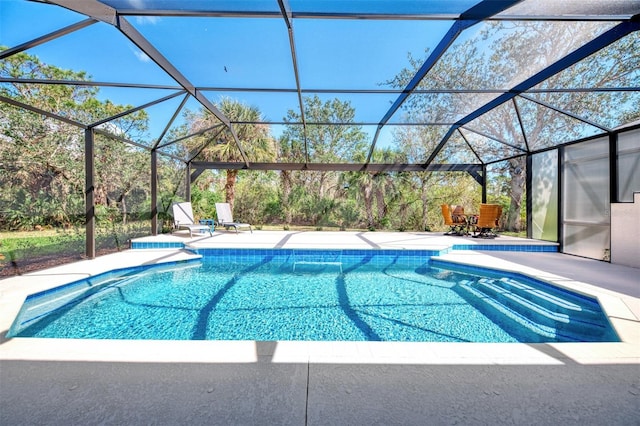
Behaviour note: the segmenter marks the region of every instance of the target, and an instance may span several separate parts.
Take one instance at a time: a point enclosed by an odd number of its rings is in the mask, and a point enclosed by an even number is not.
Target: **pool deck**
[[[477,246],[483,250],[453,250],[439,257],[445,260],[516,271],[597,297],[624,342],[616,343],[564,343],[546,344],[474,343],[138,341],[9,338],[5,336],[26,295],[115,268],[194,258],[189,250],[161,248],[136,249],[0,280],[0,424],[215,424],[234,425],[255,424],[330,425],[506,424],[567,425],[624,424],[637,425],[640,417],[640,270],[557,253],[521,251],[524,246],[548,243],[501,236],[490,241],[432,233],[256,231],[252,232],[215,232],[213,236],[189,237],[187,232],[135,240],[146,243],[184,243],[193,248],[276,248],[417,249],[444,250],[454,245]],[[485,250],[491,245],[510,246],[514,251]]]

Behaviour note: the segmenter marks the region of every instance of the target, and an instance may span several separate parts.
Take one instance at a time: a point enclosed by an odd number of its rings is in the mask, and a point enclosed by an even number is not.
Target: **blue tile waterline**
[[[432,252],[431,256],[437,256],[449,253],[451,251],[463,250],[492,251],[540,252],[558,252],[558,246],[551,244],[453,244],[450,248],[438,250],[413,250],[391,249],[344,249],[342,253],[359,252],[363,250],[381,252],[395,252],[399,251]],[[131,249],[183,249],[189,247],[182,242],[138,242],[134,241],[131,245]],[[193,249],[203,254],[210,250],[247,250],[315,250],[313,249],[243,249],[209,248]]]
[[[363,263],[375,266],[386,265],[391,263],[408,266],[419,266],[428,262],[431,257],[442,255],[442,250],[404,250],[382,249],[341,249],[331,250],[309,249],[263,249],[239,248],[235,249],[221,248],[199,248],[194,251],[207,259],[214,259],[228,262],[240,259],[251,262],[259,262],[269,256],[271,262],[285,264],[303,263],[310,264],[315,262],[316,264],[340,262],[344,269]]]
[[[501,245],[483,244],[454,244],[451,250],[466,250],[489,251],[502,251],[525,252],[558,252],[558,245],[524,244]]]
[[[185,248],[185,244],[182,242],[153,242],[133,241],[131,244],[131,249],[181,249]]]

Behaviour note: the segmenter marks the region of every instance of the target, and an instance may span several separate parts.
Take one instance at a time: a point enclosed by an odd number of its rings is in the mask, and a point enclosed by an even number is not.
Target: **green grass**
[[[44,248],[62,244],[84,244],[84,233],[71,231],[45,230],[43,231],[13,232],[4,232],[0,233],[0,252],[5,253],[11,252],[16,250]]]
[[[7,262],[20,263],[29,257],[36,258],[40,258],[50,256],[57,254],[82,253],[84,249],[85,234],[72,231],[43,230],[45,231],[15,232],[6,232],[0,233],[0,265]]]
[[[55,263],[56,259],[61,263],[65,259],[82,257],[85,253],[85,231],[83,227],[76,229],[60,229],[18,232],[0,232],[0,271],[5,267],[14,270],[32,270],[47,264]],[[114,225],[97,229],[96,235],[96,250],[100,253],[106,253],[128,248],[128,241],[133,238],[149,234],[149,227],[147,222],[135,222],[125,225]]]

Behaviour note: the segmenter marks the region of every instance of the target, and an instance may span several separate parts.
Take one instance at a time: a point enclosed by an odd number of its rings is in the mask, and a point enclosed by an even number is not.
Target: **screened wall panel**
[[[0,108],[0,167],[0,228],[2,232],[0,239],[0,277],[22,274],[51,265],[79,260],[84,253],[86,241],[83,225],[85,221],[84,184],[84,154],[82,150],[82,133],[74,127],[63,124],[57,125],[54,132],[43,133],[42,128],[47,129],[53,126],[52,122],[30,112],[21,112],[21,121],[14,120],[14,114],[19,113],[18,108]],[[21,147],[28,147],[31,156],[22,155]],[[21,230],[29,232],[11,232]],[[9,143],[8,136],[13,137]]]
[[[618,200],[622,202],[632,202],[634,198],[633,192],[640,192],[640,129],[619,134],[618,145]]]
[[[129,248],[129,240],[148,235],[151,228],[150,215],[151,204],[150,177],[150,158],[146,149],[131,146],[103,135],[97,134],[94,139],[95,159],[94,194],[96,205],[95,211],[96,235],[96,253],[100,255],[123,250]]]
[[[558,150],[553,150],[532,156],[532,238],[549,241],[558,241],[558,190],[559,184],[557,163],[558,165]]]
[[[593,141],[568,146],[565,151],[563,169],[563,202],[564,252],[570,254],[596,259],[607,259],[610,248],[610,206],[609,183],[609,138],[601,138]]]

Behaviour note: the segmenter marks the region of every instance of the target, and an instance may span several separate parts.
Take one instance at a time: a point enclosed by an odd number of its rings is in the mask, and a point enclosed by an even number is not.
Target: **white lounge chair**
[[[178,203],[173,203],[172,207],[174,222],[174,227],[177,229],[188,229],[189,231],[190,237],[193,237],[193,232],[195,231],[201,234],[206,231],[212,236],[212,231],[210,226],[195,223],[192,207],[190,202],[182,202]]]
[[[232,227],[238,232],[238,228],[244,228],[248,227],[252,234],[252,229],[250,224],[246,223],[234,222],[231,210],[229,203],[216,203],[217,221],[219,226],[223,226],[227,230]]]

